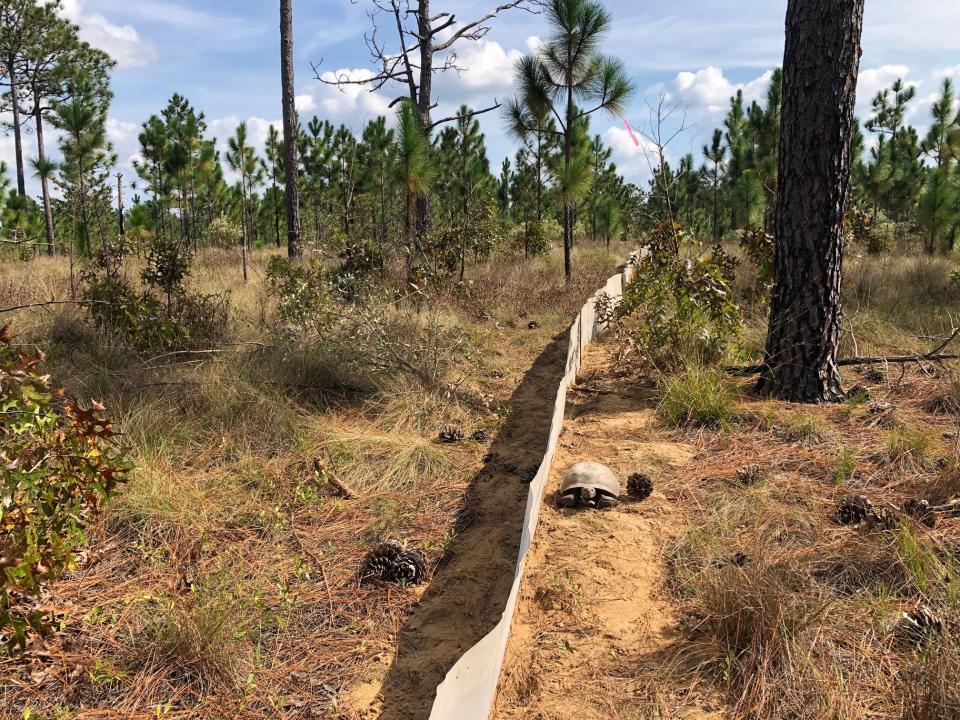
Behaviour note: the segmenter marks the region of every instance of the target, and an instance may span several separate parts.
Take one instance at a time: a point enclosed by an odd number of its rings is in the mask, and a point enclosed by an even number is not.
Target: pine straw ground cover
[[[945,515],[931,528],[902,510],[910,500],[928,500],[933,506],[960,497],[960,418],[943,399],[957,395],[951,367],[916,364],[846,372],[846,387],[862,387],[842,406],[805,407],[752,398],[750,383],[729,389],[732,404],[711,414],[726,421],[719,430],[686,428],[675,435],[696,442],[699,454],[685,472],[663,480],[658,487],[689,512],[690,528],[666,551],[670,589],[682,611],[686,640],[683,665],[705,673],[727,690],[731,716],[758,718],[908,718],[912,720],[960,717],[960,657],[956,634],[960,628],[960,593],[957,588],[960,517]],[[862,494],[896,519],[889,527],[840,524],[836,509],[850,493]],[[943,625],[919,641],[905,632],[901,614],[927,610]]]
[[[849,373],[847,384],[866,384],[871,395],[837,407],[808,408],[752,399],[739,401],[737,427],[731,431],[685,430],[679,434],[694,438],[700,452],[688,471],[662,481],[659,488],[690,512],[690,527],[666,552],[671,592],[680,605],[686,637],[684,665],[698,668],[727,691],[731,716],[763,718],[902,718],[930,720],[960,717],[960,592],[957,588],[960,517],[942,517],[932,529],[900,510],[909,499],[926,499],[935,504],[960,496],[960,448],[957,444],[958,415],[929,413],[929,400],[953,389],[944,369],[913,368],[865,383],[862,374]],[[860,493],[898,518],[890,527],[842,526],[835,511],[848,493]],[[901,622],[902,615],[927,607],[943,626],[925,638],[912,638]],[[759,472],[737,472],[754,464]]]
[[[935,504],[960,496],[960,415],[929,412],[929,399],[953,390],[946,368],[913,367],[869,380],[855,371],[846,376],[847,387],[866,384],[871,397],[836,406],[808,407],[758,399],[748,383],[701,370],[672,377],[667,388],[636,380],[637,374],[616,364],[616,340],[612,336],[591,347],[572,397],[505,667],[497,718],[501,720],[650,720],[654,718],[784,720],[954,720],[960,716],[960,593],[957,589],[960,517],[943,516],[932,528],[901,512],[907,500],[923,498]],[[605,462],[623,478],[638,470],[653,480],[653,495],[607,511],[558,509],[555,496],[564,469],[588,458]],[[861,493],[900,519],[887,527],[839,524],[836,509],[849,493]],[[693,404],[694,393],[670,394],[669,389],[693,383],[710,402],[689,409],[694,422],[674,426],[667,419],[680,417],[664,403]],[[904,623],[903,614],[925,609],[938,624],[927,636]]]
[[[457,399],[430,392],[398,378],[358,378],[320,352],[290,346],[271,333],[273,304],[261,284],[268,255],[254,257],[251,284],[243,286],[233,256],[201,255],[192,277],[200,290],[231,292],[230,330],[223,344],[193,355],[132,353],[89,327],[79,309],[58,306],[19,313],[12,317],[19,341],[45,348],[55,377],[71,394],[105,401],[138,462],[135,477],[92,530],[76,571],[51,587],[41,603],[59,625],[51,638],[34,638],[26,653],[0,657],[0,718],[355,718],[347,700],[353,688],[388,671],[398,631],[425,589],[360,583],[357,572],[368,549],[383,538],[398,538],[424,550],[434,571],[457,535],[469,482],[479,469],[490,439],[470,440],[476,429],[493,439],[509,410],[504,403],[533,358],[565,327],[570,313],[614,270],[617,260],[586,247],[578,252],[581,281],[565,289],[557,256],[531,262],[505,257],[472,272],[473,284],[439,294],[435,304],[466,331],[481,356]],[[62,298],[68,286],[65,260],[2,264],[0,307]],[[437,441],[437,432],[447,424],[463,427],[467,439],[452,445]],[[329,479],[332,475],[349,490],[346,498]]]

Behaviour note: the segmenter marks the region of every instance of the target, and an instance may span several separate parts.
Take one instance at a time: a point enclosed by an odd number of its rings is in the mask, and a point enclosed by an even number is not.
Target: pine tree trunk
[[[25,175],[19,102],[19,87],[14,69],[16,65],[12,61],[6,65],[9,69],[9,82],[11,102],[12,120],[15,144],[15,156],[18,192],[21,196],[26,196],[25,181]]]
[[[41,172],[40,177],[45,224],[45,228],[47,244],[47,254],[51,257],[56,256],[56,243],[51,202],[49,190],[49,178],[46,172]],[[34,92],[34,114],[37,140],[38,160],[42,167],[46,158],[45,153],[41,99],[38,92]]]
[[[283,110],[285,165],[287,233],[288,256],[295,258],[301,257],[303,253],[300,223],[298,173],[299,166],[298,147],[298,127],[295,103],[295,84],[294,69],[292,0],[281,0],[280,5],[281,55]]]
[[[776,217],[775,285],[772,298],[766,350],[766,369],[759,380],[758,391],[786,400],[811,403],[840,401],[844,397],[836,359],[841,317],[842,223],[849,185],[855,97],[860,56],[864,0],[789,0],[787,12],[782,123],[779,162],[779,188]]]

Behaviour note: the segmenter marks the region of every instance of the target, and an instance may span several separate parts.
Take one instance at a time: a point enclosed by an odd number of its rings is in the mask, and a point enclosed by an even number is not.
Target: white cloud
[[[516,49],[506,51],[499,43],[486,39],[482,39],[477,42],[465,44],[458,52],[456,63],[466,69],[459,74],[459,85],[471,90],[505,91],[513,87],[514,66],[524,53]]]
[[[107,121],[106,128],[108,137],[112,143],[118,146],[136,142],[142,126],[136,123],[122,121],[111,117]]]
[[[729,108],[730,99],[735,96],[738,90],[742,90],[747,104],[755,100],[761,101],[766,94],[773,71],[768,71],[759,77],[747,83],[735,84],[728,80],[720,68],[712,65],[694,72],[682,72],[677,75],[672,85],[671,99],[679,100],[690,110],[704,109],[712,114],[724,112]]]
[[[282,120],[272,121],[253,116],[246,119],[248,142],[260,153],[265,146],[268,133],[271,125],[275,127],[282,132]],[[231,115],[209,121],[209,132],[216,138],[218,147],[222,150],[226,149],[228,139],[234,136],[237,128],[241,121],[240,116]]]
[[[141,38],[136,29],[130,25],[118,25],[110,22],[103,14],[85,11],[85,0],[63,0],[61,11],[64,17],[80,26],[80,38],[106,52],[116,61],[120,69],[140,67],[151,63],[157,58],[157,52],[153,45]]]
[[[633,131],[639,145],[631,137],[625,126],[609,126],[603,135],[604,141],[612,151],[612,158],[625,178],[630,181],[641,182],[648,180],[651,176],[651,168],[659,164],[656,146],[635,129]]]
[[[863,70],[859,73],[858,84],[857,113],[862,116],[869,114],[871,103],[878,92],[889,87],[898,79],[906,79],[911,69],[905,65],[884,65],[874,68],[870,68]],[[917,82],[907,82],[908,85],[919,86]]]
[[[308,113],[314,111],[318,105],[312,95],[308,94],[295,95],[295,105],[298,113]]]
[[[953,66],[944,68],[934,71],[933,76],[938,79],[949,78],[960,78],[960,64]]]
[[[334,123],[345,123],[356,129],[365,122],[375,117],[388,114],[390,99],[380,92],[370,92],[369,86],[355,83],[356,81],[369,80],[374,74],[367,68],[342,68],[335,71],[326,71],[319,76],[325,82],[315,82],[306,87],[296,99],[298,111],[306,113],[315,112],[321,117]],[[345,81],[339,87],[328,83],[335,83],[339,81]]]

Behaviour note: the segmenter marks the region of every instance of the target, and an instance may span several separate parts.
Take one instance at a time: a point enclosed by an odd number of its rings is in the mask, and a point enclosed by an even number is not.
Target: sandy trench
[[[587,350],[578,382],[569,392],[565,424],[546,491],[540,522],[527,567],[494,715],[495,720],[604,720],[661,717],[703,720],[723,717],[715,692],[665,670],[677,662],[676,654],[683,644],[677,631],[678,610],[667,597],[663,547],[683,529],[683,518],[658,491],[643,503],[626,503],[610,511],[557,509],[556,496],[563,473],[579,461],[594,460],[610,466],[625,484],[629,473],[643,470],[655,480],[664,471],[675,472],[692,463],[694,446],[659,440],[651,399],[616,377],[612,370],[616,342],[607,337]]]

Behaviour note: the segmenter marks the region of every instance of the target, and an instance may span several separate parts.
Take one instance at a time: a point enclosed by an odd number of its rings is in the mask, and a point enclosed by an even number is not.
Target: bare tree
[[[509,0],[476,19],[464,22],[459,21],[451,11],[432,12],[430,0],[371,0],[367,12],[372,29],[364,36],[375,70],[370,78],[356,78],[340,72],[333,79],[325,77],[317,65],[312,66],[317,79],[326,84],[342,88],[348,85],[360,85],[373,92],[399,85],[403,87],[404,94],[392,100],[391,107],[401,100],[408,99],[416,109],[422,130],[428,137],[434,128],[444,123],[460,119],[458,114],[434,120],[433,111],[439,103],[433,94],[433,80],[436,75],[448,71],[460,72],[465,69],[458,64],[456,48],[461,41],[478,41],[486,36],[490,29],[489,22],[501,13],[516,8],[530,9],[536,0]],[[429,212],[426,193],[416,199],[416,219],[418,236],[426,230]],[[495,99],[492,106],[469,112],[465,117],[486,113],[501,107]]]
[[[294,258],[302,256],[302,247],[300,234],[298,171],[299,167],[298,148],[298,124],[295,103],[295,92],[293,38],[293,21],[292,0],[280,0],[281,61],[284,150],[286,215],[287,213],[288,256]]]

